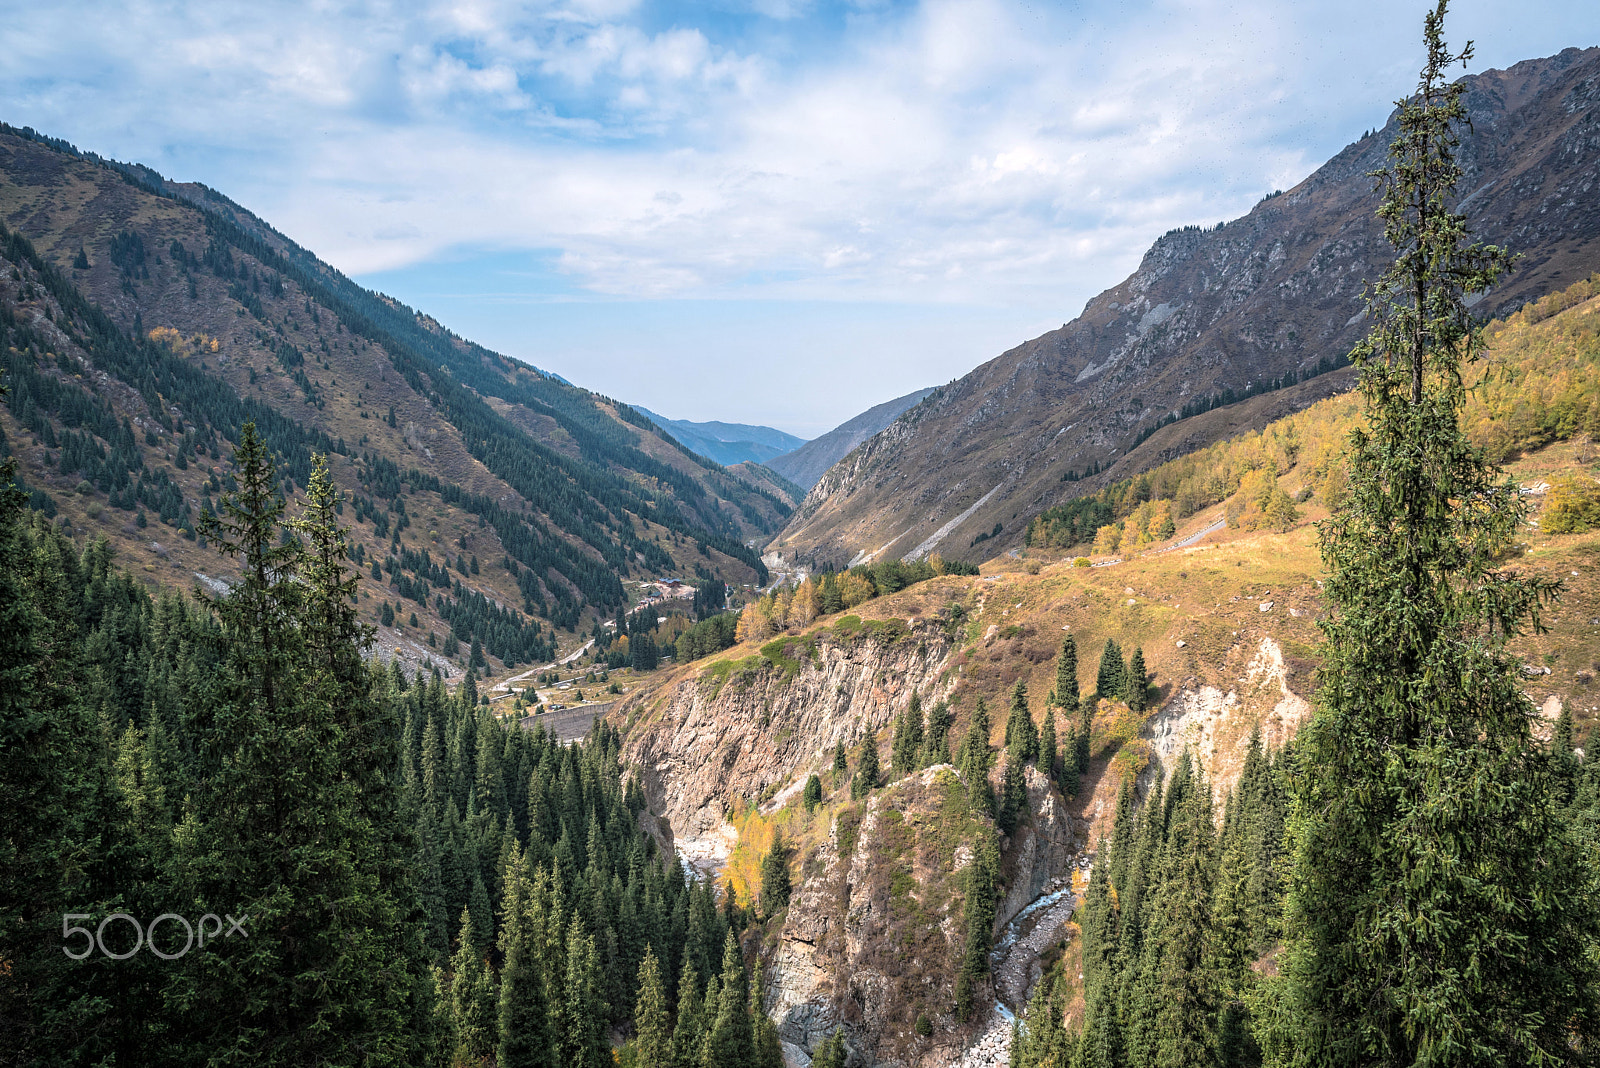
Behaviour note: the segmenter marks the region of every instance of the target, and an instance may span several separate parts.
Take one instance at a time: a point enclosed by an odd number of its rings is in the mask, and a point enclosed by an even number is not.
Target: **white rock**
[[[1259,611],[1263,613],[1272,611],[1275,602],[1271,601],[1264,601],[1259,606]]]

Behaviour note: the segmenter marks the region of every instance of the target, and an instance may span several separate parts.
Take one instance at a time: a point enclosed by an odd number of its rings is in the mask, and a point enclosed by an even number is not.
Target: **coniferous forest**
[[[349,601],[353,578],[324,465],[311,472],[304,514],[287,515],[264,444],[247,424],[236,456],[239,489],[198,522],[214,546],[243,563],[241,582],[222,597],[149,596],[96,542],[79,551],[9,488],[0,513],[0,706],[6,752],[0,947],[0,1007],[8,1064],[417,1064],[610,1065],[612,1036],[636,1032],[642,1063],[734,1065],[782,1063],[738,936],[750,916],[719,904],[708,881],[691,879],[643,828],[637,785],[623,785],[616,734],[600,726],[580,745],[498,723],[468,686],[450,695],[437,675],[412,678],[362,659],[366,635]]]

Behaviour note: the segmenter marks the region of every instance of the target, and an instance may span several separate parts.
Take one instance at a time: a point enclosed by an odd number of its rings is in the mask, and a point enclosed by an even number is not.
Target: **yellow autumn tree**
[[[848,571],[838,579],[841,597],[844,608],[853,608],[873,598],[877,592],[869,578]]]
[[[765,623],[761,616],[756,601],[747,604],[741,613],[736,628],[736,641],[741,643],[757,639],[765,636]]]
[[[806,627],[817,617],[816,585],[810,578],[799,586],[795,593],[789,609],[789,621],[791,626]]]

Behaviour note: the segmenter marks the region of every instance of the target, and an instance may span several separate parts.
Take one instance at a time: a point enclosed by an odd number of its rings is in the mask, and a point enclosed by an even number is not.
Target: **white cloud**
[[[931,0],[906,8],[765,0],[665,11],[631,0],[444,0],[419,5],[177,1],[173,3],[14,4],[0,25],[2,117],[223,189],[349,272],[424,262],[454,247],[548,250],[580,290],[631,296],[911,301],[1071,309],[1130,270],[1153,236],[1173,225],[1235,217],[1271,188],[1288,186],[1386,112],[1414,78],[1423,5],[1382,0],[1289,4],[1274,0],[1152,0],[1064,7],[1009,0]],[[1513,13],[1487,0],[1459,0],[1450,37],[1510,42],[1481,59],[1496,64],[1594,41],[1600,16],[1590,3],[1530,0]]]

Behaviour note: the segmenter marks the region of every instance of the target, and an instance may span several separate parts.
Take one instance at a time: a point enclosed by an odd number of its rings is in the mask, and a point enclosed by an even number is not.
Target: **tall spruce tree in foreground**
[[[1539,609],[1559,591],[1552,582],[1493,565],[1510,548],[1525,512],[1517,490],[1465,439],[1457,416],[1465,398],[1460,369],[1479,354],[1481,339],[1463,298],[1488,289],[1511,265],[1506,251],[1470,243],[1465,217],[1451,208],[1461,170],[1456,155],[1464,85],[1445,83],[1446,67],[1471,58],[1471,46],[1452,56],[1441,38],[1446,2],[1426,18],[1427,61],[1416,96],[1402,103],[1379,215],[1398,258],[1369,293],[1370,335],[1354,349],[1367,427],[1350,436],[1350,506],[1321,527],[1331,618],[1325,621],[1317,715],[1301,734],[1291,830],[1295,853],[1282,998],[1264,1044],[1275,1061],[1300,1065],[1473,1065],[1589,1063],[1596,1051],[1595,913],[1590,876],[1555,806],[1550,760],[1529,736],[1534,709],[1522,692],[1506,639],[1539,624]]]

